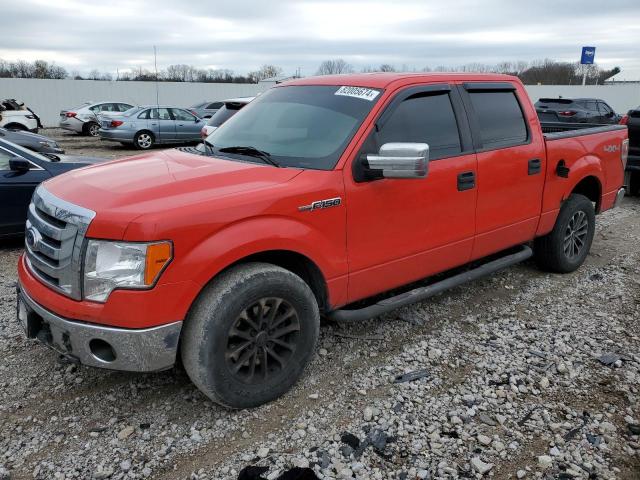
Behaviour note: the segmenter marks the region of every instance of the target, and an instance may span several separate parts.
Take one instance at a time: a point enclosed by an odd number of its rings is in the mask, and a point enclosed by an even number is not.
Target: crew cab
[[[617,125],[544,134],[534,108],[518,78],[503,75],[376,73],[305,78],[283,83],[262,94],[208,136],[202,147],[152,152],[69,173],[47,181],[36,190],[29,210],[24,253],[19,259],[18,316],[29,338],[36,338],[71,359],[86,365],[132,371],[152,371],[170,368],[180,358],[191,380],[212,400],[232,408],[252,407],[279,397],[295,383],[314,354],[321,316],[342,322],[359,322],[534,256],[541,269],[561,273],[575,271],[584,261],[593,240],[596,214],[614,207],[624,195],[623,176],[628,146],[626,126]]]

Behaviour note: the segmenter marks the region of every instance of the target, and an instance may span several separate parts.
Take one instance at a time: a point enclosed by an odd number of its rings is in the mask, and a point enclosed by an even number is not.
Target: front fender
[[[276,250],[293,252],[309,258],[320,270],[327,284],[330,296],[338,302],[341,294],[331,289],[346,290],[347,267],[346,246],[344,228],[322,229],[294,218],[269,215],[245,219],[228,225],[189,250],[172,267],[171,278],[190,278],[198,287],[198,291],[194,292],[193,299],[198,294],[202,287],[227,267],[251,255]]]

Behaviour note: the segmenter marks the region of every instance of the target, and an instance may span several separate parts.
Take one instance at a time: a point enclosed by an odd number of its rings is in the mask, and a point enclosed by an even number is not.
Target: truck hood
[[[49,180],[44,185],[47,190],[58,197],[72,203],[96,211],[96,221],[107,216],[113,221],[124,225],[139,215],[160,212],[167,208],[213,200],[240,192],[260,189],[285,182],[299,174],[301,170],[290,168],[277,168],[272,166],[193,154],[173,149],[162,151],[152,152],[75,170]]]

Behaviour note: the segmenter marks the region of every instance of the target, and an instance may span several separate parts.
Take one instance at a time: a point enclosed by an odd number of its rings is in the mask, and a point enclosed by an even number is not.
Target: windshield
[[[216,153],[225,148],[241,146],[248,146],[269,154],[279,165],[303,168],[327,170],[333,169],[343,151],[379,97],[380,90],[355,87],[325,86],[288,86],[273,88],[257,98],[206,138],[213,145]]]
[[[229,103],[218,109],[216,113],[211,116],[207,122],[208,126],[218,127],[234,115],[243,107],[247,104],[244,103]]]

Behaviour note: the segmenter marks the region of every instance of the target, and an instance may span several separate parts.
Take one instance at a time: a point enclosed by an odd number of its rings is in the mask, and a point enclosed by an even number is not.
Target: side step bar
[[[490,274],[507,267],[523,261],[531,257],[533,253],[530,247],[523,245],[519,251],[489,262],[471,270],[466,271],[430,285],[399,294],[399,295],[381,300],[374,304],[360,309],[339,309],[328,313],[327,318],[339,322],[354,322],[366,320],[384,314],[401,307],[417,302],[422,301],[443,291]]]

